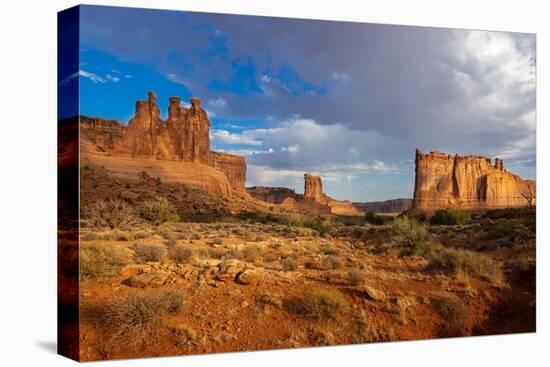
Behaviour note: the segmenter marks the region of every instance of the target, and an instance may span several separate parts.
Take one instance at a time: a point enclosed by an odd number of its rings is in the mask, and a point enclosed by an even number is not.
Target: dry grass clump
[[[322,254],[327,255],[332,255],[337,254],[338,250],[332,247],[328,246],[322,246],[319,250]]]
[[[133,248],[135,255],[136,260],[140,262],[158,262],[164,255],[166,251],[165,247],[161,245],[149,244],[134,244]]]
[[[82,211],[83,218],[86,219],[86,223],[92,227],[101,228],[107,227],[112,229],[128,227],[137,223],[138,219],[133,208],[127,203],[119,199],[108,199],[106,200],[99,200],[84,207]]]
[[[288,308],[300,316],[314,319],[323,320],[333,319],[348,308],[348,304],[345,298],[340,292],[332,290],[321,290],[313,292],[301,299],[293,300],[288,303]]]
[[[350,284],[355,286],[356,285],[360,284],[364,279],[365,277],[363,272],[357,269],[353,269],[348,272],[347,277]]]
[[[332,256],[328,256],[323,259],[323,268],[326,269],[332,270],[341,267],[341,261],[337,256],[331,255]]]
[[[99,278],[100,277],[116,275],[124,265],[128,264],[127,255],[124,248],[117,246],[101,244],[83,244],[80,249],[80,274],[82,279],[86,280]]]
[[[141,205],[139,212],[139,216],[155,225],[157,225],[168,222],[179,222],[180,218],[178,214],[173,210],[168,200],[161,196],[157,196],[154,200],[146,201]]]
[[[170,248],[169,253],[170,258],[175,262],[179,264],[183,264],[189,262],[189,261],[193,255],[193,253],[192,249],[182,245],[178,245]]]
[[[499,284],[503,283],[505,279],[501,268],[500,264],[488,256],[484,254],[462,249],[457,249],[441,247],[435,251],[428,257],[429,261],[426,269],[445,272],[454,275],[461,273],[482,280]]]
[[[460,299],[446,295],[438,295],[430,298],[431,303],[433,306],[435,311],[445,320],[450,323],[452,327],[458,328],[462,327],[466,321],[468,317],[468,309]]]
[[[142,345],[160,326],[166,314],[174,314],[180,311],[184,297],[180,291],[168,289],[160,293],[146,294],[131,294],[126,298],[116,301],[105,310],[101,316],[101,324],[114,331],[113,337],[124,338],[124,343],[130,345]]]
[[[281,261],[282,269],[285,271],[294,271],[298,269],[298,264],[296,260],[291,258],[286,258]]]
[[[246,261],[250,262],[254,262],[256,259],[260,250],[259,246],[255,245],[247,245],[242,251],[243,259]]]
[[[180,348],[191,347],[200,345],[200,341],[198,337],[197,332],[193,329],[189,327],[185,326],[181,326],[172,330],[176,339],[176,346]]]

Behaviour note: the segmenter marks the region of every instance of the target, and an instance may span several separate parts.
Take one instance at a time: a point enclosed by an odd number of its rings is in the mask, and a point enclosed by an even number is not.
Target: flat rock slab
[[[134,276],[126,280],[125,284],[131,287],[140,288],[144,288],[148,287],[155,288],[164,285],[169,275],[168,273],[160,271],[152,271],[154,272],[145,273]]]

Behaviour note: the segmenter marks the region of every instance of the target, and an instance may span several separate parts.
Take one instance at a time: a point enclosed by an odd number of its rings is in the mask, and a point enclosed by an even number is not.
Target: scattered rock
[[[386,294],[382,291],[376,289],[370,286],[363,286],[362,291],[365,296],[370,299],[376,301],[384,301],[386,298]]]
[[[168,273],[160,271],[152,271],[154,272],[145,273],[134,276],[128,279],[124,283],[130,287],[143,288],[150,287],[154,288],[164,285],[169,275]]]

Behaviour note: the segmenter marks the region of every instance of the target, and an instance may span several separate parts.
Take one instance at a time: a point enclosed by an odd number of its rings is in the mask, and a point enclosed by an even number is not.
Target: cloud
[[[227,104],[226,100],[220,97],[217,97],[219,98],[209,100],[208,103],[209,106],[213,108],[222,108],[226,106]]]
[[[115,82],[115,83],[120,81],[120,78],[115,76],[110,75],[112,74],[107,74],[106,77],[106,79],[110,81]]]
[[[248,145],[257,146],[262,145],[262,142],[258,140],[254,134],[247,131],[238,134],[230,132],[226,130],[212,129],[210,133],[210,137],[213,144],[219,144],[242,145]]]
[[[106,83],[107,81],[106,79],[98,75],[84,70],[80,70],[78,74],[79,76],[87,78],[93,82],[94,83]]]

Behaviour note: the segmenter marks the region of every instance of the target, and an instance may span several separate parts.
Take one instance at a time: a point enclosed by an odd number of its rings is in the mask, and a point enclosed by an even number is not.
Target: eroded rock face
[[[272,203],[279,204],[283,202],[286,198],[290,198],[297,199],[300,195],[296,194],[295,190],[289,188],[283,187],[273,187],[257,186],[246,188],[246,191],[253,197],[259,200]]]
[[[211,166],[225,174],[234,189],[243,190],[246,178],[246,165],[244,157],[230,154],[211,151],[209,134],[210,124],[206,111],[202,109],[200,99],[191,98],[189,108],[181,107],[181,97],[169,97],[168,117],[165,121],[160,119],[160,112],[155,93],[149,92],[147,100],[141,100],[136,102],[135,114],[126,126],[116,121],[96,118],[81,117],[81,126],[84,137],[81,144],[85,151],[97,153],[106,152],[116,155],[129,156],[135,158],[150,158],[162,160],[172,160],[197,163]]]
[[[226,153],[212,151],[210,154],[210,164],[211,166],[220,170],[226,175],[233,188],[240,190],[244,190],[246,178],[246,168],[245,158],[237,155]]]
[[[333,214],[351,216],[362,216],[364,213],[353,205],[351,201],[345,200],[335,200],[331,198],[327,198],[327,203],[331,210],[332,215]]]
[[[304,190],[304,199],[308,200],[312,200],[318,203],[322,204],[326,204],[326,200],[323,191],[322,182],[320,176],[314,176],[306,173],[304,176],[305,183]]]
[[[530,192],[534,192],[535,182],[530,180],[525,180],[507,171],[502,160],[496,159],[494,166],[489,158],[478,156],[453,156],[440,152],[431,152],[425,155],[417,149],[416,154],[416,175],[412,210],[429,211],[441,208],[480,209],[485,209],[515,207],[523,207],[529,204],[525,196]]]

